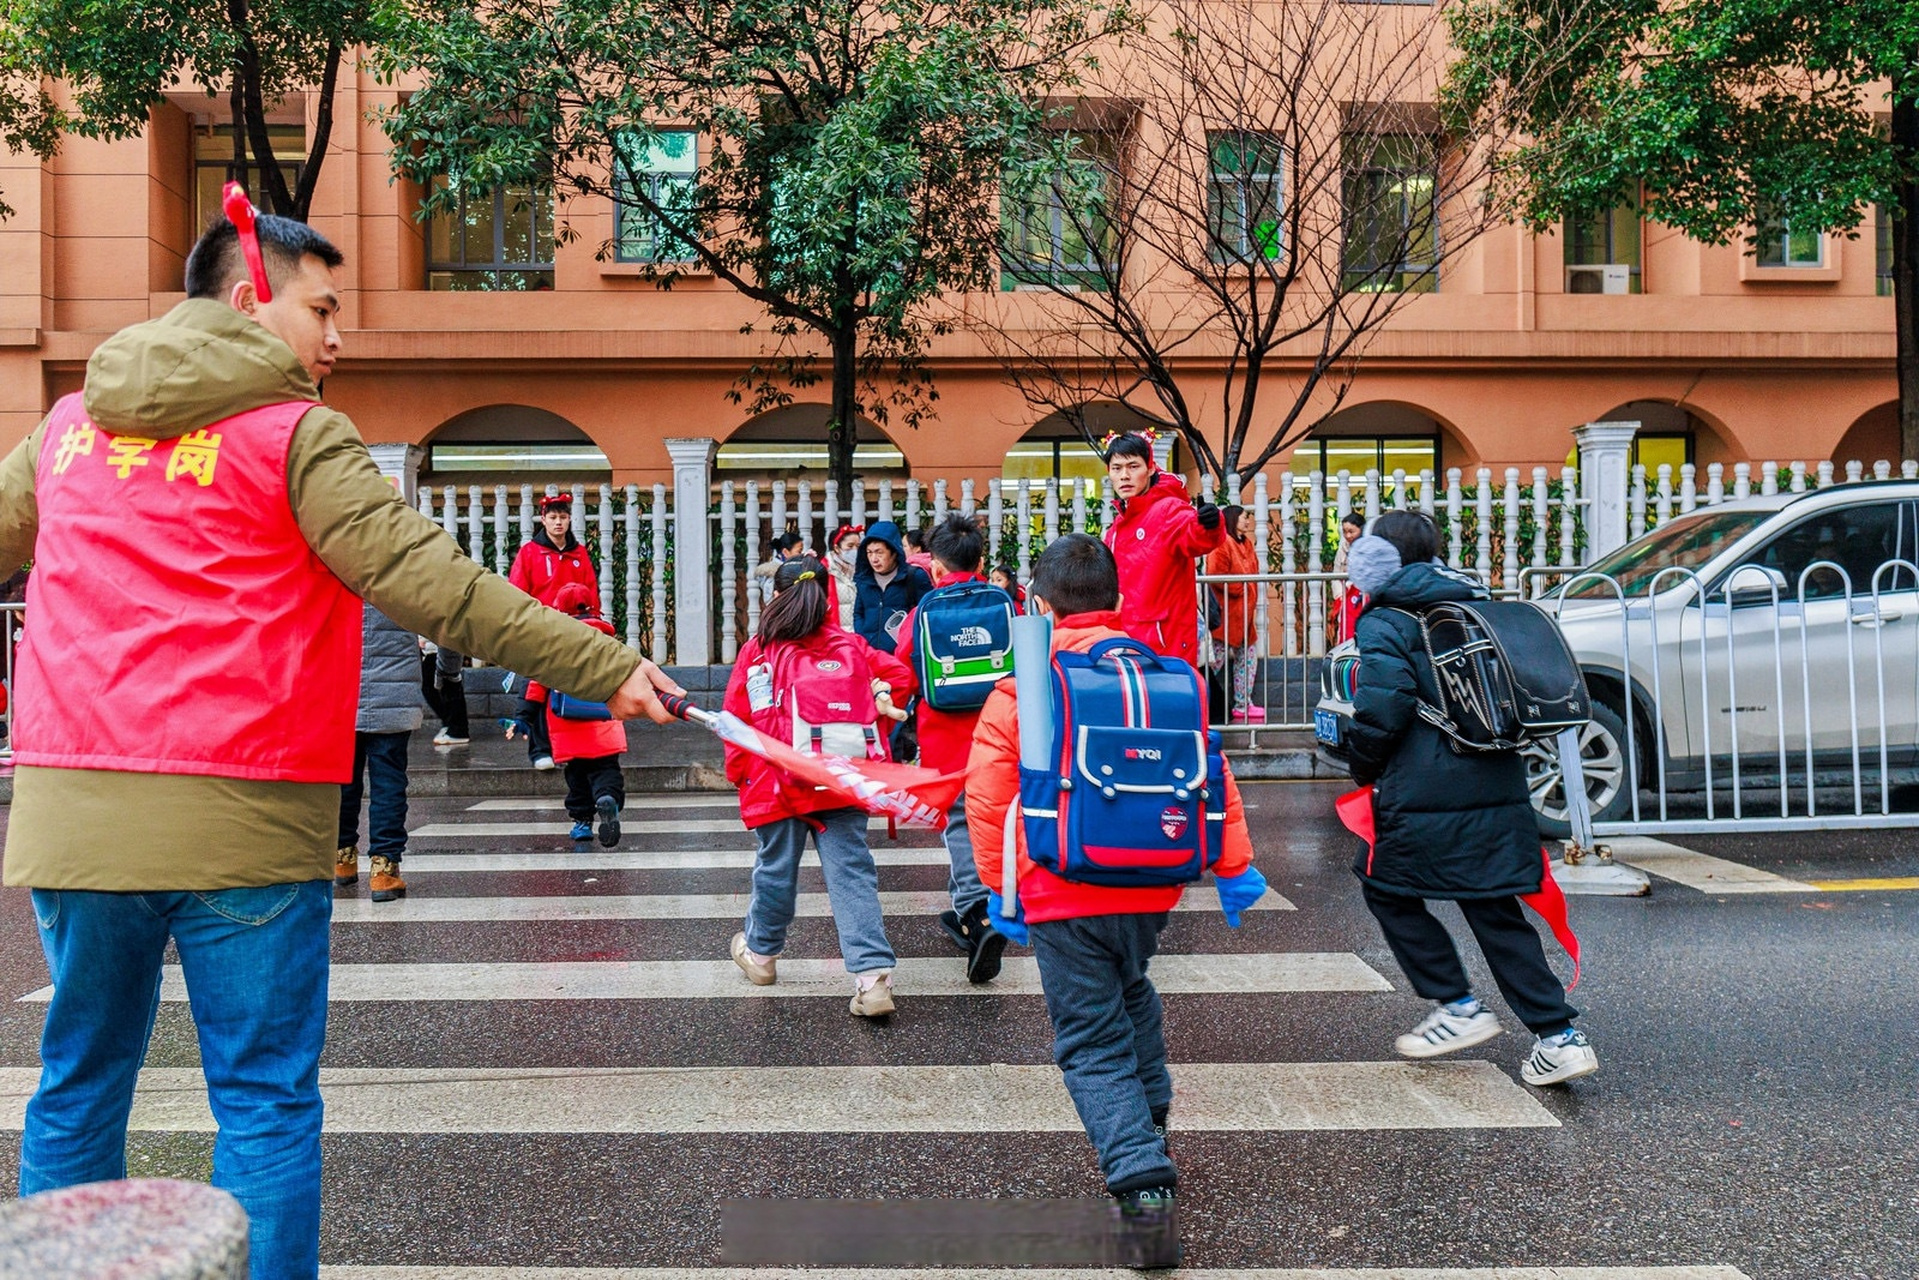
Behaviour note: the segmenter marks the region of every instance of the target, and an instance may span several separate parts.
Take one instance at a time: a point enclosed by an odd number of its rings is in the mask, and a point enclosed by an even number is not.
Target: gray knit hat
[[[1402,567],[1400,553],[1393,544],[1378,536],[1366,535],[1351,542],[1347,554],[1347,572],[1350,581],[1368,596],[1376,594]]]

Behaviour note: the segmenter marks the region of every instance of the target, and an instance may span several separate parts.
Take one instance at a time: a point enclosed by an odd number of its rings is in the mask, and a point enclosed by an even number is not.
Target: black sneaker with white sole
[[[1155,1186],[1114,1193],[1117,1209],[1114,1237],[1118,1265],[1139,1270],[1162,1270],[1178,1267],[1182,1254],[1176,1215],[1174,1187]]]

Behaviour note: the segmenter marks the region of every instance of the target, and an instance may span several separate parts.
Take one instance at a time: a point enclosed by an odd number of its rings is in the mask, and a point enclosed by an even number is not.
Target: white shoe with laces
[[[1475,998],[1470,998],[1439,1006],[1409,1033],[1396,1037],[1395,1050],[1404,1057],[1422,1059],[1452,1053],[1484,1042],[1501,1034],[1503,1029],[1496,1017]]]
[[[1595,1073],[1598,1069],[1596,1054],[1585,1034],[1575,1028],[1547,1037],[1537,1039],[1531,1053],[1521,1068],[1521,1077],[1527,1084],[1540,1087],[1561,1083]]]
[[[453,735],[449,730],[442,728],[434,737],[432,741],[435,746],[449,746],[468,745],[471,740],[467,737]]]

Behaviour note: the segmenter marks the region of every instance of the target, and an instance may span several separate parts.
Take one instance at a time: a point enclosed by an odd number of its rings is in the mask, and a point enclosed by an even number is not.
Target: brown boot
[[[376,902],[385,902],[405,897],[406,885],[398,873],[398,863],[386,857],[376,855],[370,858],[371,877],[369,881],[372,900]]]
[[[334,877],[334,884],[339,887],[347,887],[357,883],[359,872],[357,846],[347,846],[337,849]]]

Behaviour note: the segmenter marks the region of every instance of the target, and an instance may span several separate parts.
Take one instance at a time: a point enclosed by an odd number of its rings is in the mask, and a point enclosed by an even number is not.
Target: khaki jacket
[[[22,766],[17,770],[4,859],[4,883],[38,888],[131,891],[207,890],[314,880],[331,876],[341,790],[335,785]],[[471,560],[440,528],[408,507],[377,469],[350,419],[319,405],[302,418],[291,443],[287,464],[289,498],[298,526],[316,555],[354,592],[406,629],[460,653],[478,655],[582,698],[604,702],[636,668],[639,659],[629,648],[535,601]],[[262,405],[318,397],[313,383],[290,349],[260,325],[216,300],[188,300],[161,318],[120,331],[97,350],[86,368],[85,407],[92,421],[110,432],[167,439]],[[44,423],[0,463],[0,576],[31,559],[37,527],[35,481]],[[191,691],[182,690],[181,714],[191,715]]]

